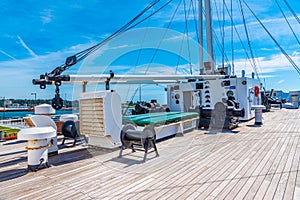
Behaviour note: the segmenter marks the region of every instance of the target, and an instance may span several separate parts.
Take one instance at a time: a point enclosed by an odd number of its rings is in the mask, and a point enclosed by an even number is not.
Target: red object
[[[258,97],[259,93],[259,88],[260,87],[256,86],[255,85],[254,90],[255,97]]]
[[[17,139],[17,136],[13,136],[11,137],[4,137],[1,139],[6,141],[7,140],[12,140]]]
[[[2,140],[6,141],[7,140],[12,140],[17,139],[17,134],[18,133],[14,132],[9,134],[5,133],[4,136],[3,138],[2,136]]]

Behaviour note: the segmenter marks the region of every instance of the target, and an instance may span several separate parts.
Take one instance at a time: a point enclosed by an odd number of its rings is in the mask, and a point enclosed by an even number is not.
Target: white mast
[[[207,42],[208,58],[208,62],[212,63],[211,64],[211,71],[213,75],[215,71],[215,64],[214,53],[213,44],[212,21],[211,4],[210,0],[205,0],[205,5],[206,23],[206,38]]]

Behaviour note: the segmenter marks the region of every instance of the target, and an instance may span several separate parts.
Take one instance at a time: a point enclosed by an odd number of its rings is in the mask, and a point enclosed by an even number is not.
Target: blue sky
[[[85,1],[81,0],[73,1],[1,0],[0,5],[1,26],[0,37],[0,97],[13,98],[33,98],[32,92],[37,93],[37,98],[52,98],[54,94],[54,87],[49,87],[45,90],[40,90],[38,86],[33,86],[31,82],[33,78],[38,78],[40,74],[50,71],[64,62],[66,57],[83,50],[101,41],[118,29],[140,12],[151,0],[112,0],[108,1],[100,0],[93,0]],[[161,48],[153,60],[155,46],[160,45],[157,39],[161,37],[169,23],[171,17],[180,0],[175,0],[150,19],[139,25],[137,29],[116,39],[100,49],[85,61],[74,66],[67,73],[71,74],[93,72],[99,73],[112,69],[118,73],[129,73],[125,70],[130,70],[133,74],[137,69],[141,70],[150,67],[150,73],[173,73],[176,69],[181,73],[189,73],[190,65],[186,58],[178,61],[176,54],[184,52],[168,51],[169,47]],[[254,54],[262,80],[268,89],[300,90],[300,76],[283,55],[243,4],[244,13]],[[255,0],[246,1],[287,53],[291,56],[295,63],[300,67],[300,46],[293,36],[274,0],[259,1]],[[170,27],[174,32],[163,36],[165,40],[178,39],[176,45],[171,48],[176,49],[186,35],[179,35],[185,32],[185,22],[184,5],[182,0],[177,12]],[[245,58],[245,54],[236,34],[234,34],[235,70],[238,75],[244,68],[249,75],[253,70],[249,62]],[[233,10],[234,22],[244,44],[248,48],[239,5],[234,1]],[[212,0],[214,25],[216,36],[221,40],[218,18],[222,18],[222,7],[219,0]],[[230,19],[226,13],[224,26],[225,32],[225,53],[231,61],[231,36]],[[300,25],[288,10],[282,0],[278,0],[296,34],[300,39]],[[188,26],[190,41],[197,40],[192,13],[190,10]],[[71,99],[73,94],[73,86],[62,86],[62,96]],[[197,72],[199,61],[194,56],[198,54],[196,49],[191,58],[193,73]],[[300,5],[297,1],[287,0],[296,12],[300,17]],[[149,27],[160,28],[155,41],[149,33]],[[220,51],[216,46],[216,55],[218,64],[222,62]],[[186,0],[186,8],[191,7],[190,0]],[[163,1],[150,11],[151,12],[167,1]],[[90,69],[91,63],[100,68]],[[226,0],[226,5],[230,7],[230,1]],[[109,66],[102,66],[108,62]],[[153,42],[147,46],[147,42]],[[147,63],[152,62],[151,66]]]

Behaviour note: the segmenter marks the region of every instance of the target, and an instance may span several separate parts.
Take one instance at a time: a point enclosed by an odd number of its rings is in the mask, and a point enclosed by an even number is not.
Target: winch
[[[151,151],[156,153],[156,156],[159,156],[156,145],[155,139],[156,139],[155,135],[155,131],[153,127],[151,126],[147,126],[141,131],[142,130],[137,130],[134,125],[130,124],[126,124],[122,129],[121,134],[121,140],[122,144],[119,156],[122,157],[122,153],[124,149],[132,149],[133,152],[137,151],[136,150],[145,152],[143,160],[144,163],[146,160],[147,154],[152,152],[148,152],[149,149],[154,148],[154,151]]]

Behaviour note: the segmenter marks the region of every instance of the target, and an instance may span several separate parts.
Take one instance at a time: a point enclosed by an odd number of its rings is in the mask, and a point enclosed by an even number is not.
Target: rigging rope
[[[196,5],[195,7],[194,3],[192,3],[192,9],[194,18],[195,28],[197,40],[200,44],[199,37],[198,27],[197,21],[196,17],[197,19],[196,10],[195,12],[196,8]],[[195,2],[193,0],[190,1]]]
[[[139,18],[143,15],[150,9],[157,4],[161,0],[153,0],[148,6],[135,17],[122,27],[118,30],[115,32],[110,36],[100,43],[89,48],[83,51],[76,54],[75,54],[78,58],[78,56],[82,56],[77,59],[77,61],[81,61],[82,60],[105,44],[106,43],[122,33],[128,30],[128,27],[132,24]]]
[[[254,70],[256,75],[260,82],[260,80],[258,73],[257,68],[257,67],[255,59],[251,45],[248,31],[245,18],[243,9],[242,5],[241,0],[239,0],[241,12],[242,14],[243,22],[246,35],[249,48],[253,64],[254,64]]]
[[[300,25],[300,20],[296,13],[295,12],[292,8],[288,3],[286,0],[283,0],[289,9],[292,14],[293,14],[295,18],[298,22]]]
[[[181,42],[179,51],[179,55],[181,55],[183,48],[183,43],[185,39],[185,35],[183,33],[182,37],[183,35]],[[175,72],[175,74],[177,74],[178,68],[180,63],[181,57],[182,56],[178,56],[176,67]],[[178,5],[179,6],[180,5],[182,1],[180,1]],[[185,1],[184,2],[185,4]]]
[[[179,54],[180,56],[181,54],[183,49],[183,45],[184,39],[185,38],[183,34],[183,36],[181,42],[180,48],[179,50]],[[175,74],[177,74],[178,69],[181,58],[179,55],[178,57],[176,65]],[[180,0],[179,5],[178,3],[177,9],[178,9],[182,1],[183,0]]]
[[[241,37],[238,31],[234,22],[233,21],[233,16],[231,15],[227,6],[225,2],[224,6],[225,5],[226,10],[228,14],[232,20],[234,29],[236,34],[237,34],[239,41],[242,46],[243,49],[246,56],[249,61],[250,65],[254,68],[254,67],[251,61],[250,57],[244,44],[242,41]]]
[[[105,39],[101,42],[91,47],[73,55],[67,58],[65,63],[61,65],[54,69],[51,73],[47,73],[46,75],[50,78],[50,77],[54,77],[61,74],[61,73],[77,63],[84,59],[105,44],[111,40],[129,29],[127,28],[129,27],[139,18],[152,8],[158,3],[161,1],[159,0],[154,0],[149,4],[147,5],[145,9],[141,11],[138,15],[131,20],[122,27],[116,31],[111,35]]]
[[[223,48],[222,55],[222,68],[226,67],[224,66],[225,62],[225,57],[224,59],[225,51],[225,6],[223,3],[222,9],[223,19],[222,30],[223,34],[222,35],[222,50]]]
[[[191,8],[192,2],[192,0],[190,1],[190,5],[188,11],[186,9],[186,4],[185,0],[184,0],[184,4],[185,20],[185,33],[187,42],[188,50],[189,62],[190,70],[190,74],[194,73],[193,72],[192,70],[191,57],[190,50],[189,35],[188,24],[188,20]]]
[[[219,10],[217,5],[216,0],[214,0],[214,4],[216,11],[216,12],[217,17],[219,26],[221,37],[222,35],[222,29],[221,28],[222,26],[220,18]]]
[[[173,14],[169,23],[168,24],[166,29],[165,30],[161,40],[160,41],[157,48],[156,48],[154,53],[145,71],[145,75],[147,73],[150,67],[150,64],[153,63],[153,62],[160,47],[162,43],[163,37],[164,39],[171,25],[178,10],[179,5],[175,10]],[[164,7],[166,6],[174,0],[171,0],[169,1],[165,4],[162,6]]]
[[[143,38],[141,42],[141,46],[138,52],[138,54],[135,64],[133,71],[134,74],[135,72],[137,67],[140,61],[140,59],[142,52],[143,48],[142,48],[144,44],[146,36],[148,32],[149,31],[145,31],[143,35]],[[129,95],[132,88],[132,85],[129,85],[127,88],[127,90],[126,95],[124,99],[127,99]],[[128,105],[124,111],[123,114],[124,115],[126,114],[130,106],[130,104],[128,104]],[[130,101],[128,102],[133,102],[133,100],[136,94],[136,91],[131,97]],[[139,88],[141,92],[141,89],[142,85],[140,84],[138,88]],[[147,25],[147,29],[149,28],[149,24],[148,24]],[[138,100],[141,101],[141,98]],[[149,23],[150,20],[148,20],[148,22]]]
[[[271,34],[269,31],[261,21],[255,14],[253,11],[245,1],[246,0],[243,0],[243,1],[252,14],[263,28],[266,32],[271,38],[277,46],[285,56],[295,69],[300,75],[300,70],[298,66],[297,65],[286,52],[280,45],[276,40]]]
[[[127,29],[124,31],[127,31],[137,26],[154,15],[164,8],[174,0],[171,0],[166,3],[161,7],[151,14],[135,24],[131,26]]]
[[[233,18],[232,16],[231,19],[231,47],[232,53],[231,51],[232,57],[232,75],[235,75],[235,71],[234,60],[234,46],[233,42],[234,34],[233,27],[234,29],[233,24],[234,26],[233,22]],[[233,14],[233,0],[229,1],[231,2],[230,5],[230,9],[231,17]],[[224,2],[224,6],[226,7],[226,5]]]
[[[282,9],[279,4],[277,0],[275,0],[276,3],[281,12],[285,19],[285,20],[287,23],[294,36],[300,46],[300,40],[299,42],[298,38],[295,33],[288,20]]]
[[[223,52],[222,44],[221,43],[219,39],[216,35],[215,31],[213,30],[214,35],[213,33],[213,35],[216,42],[220,51]],[[229,64],[229,60],[226,53],[224,53],[225,61],[226,59],[226,64]]]

